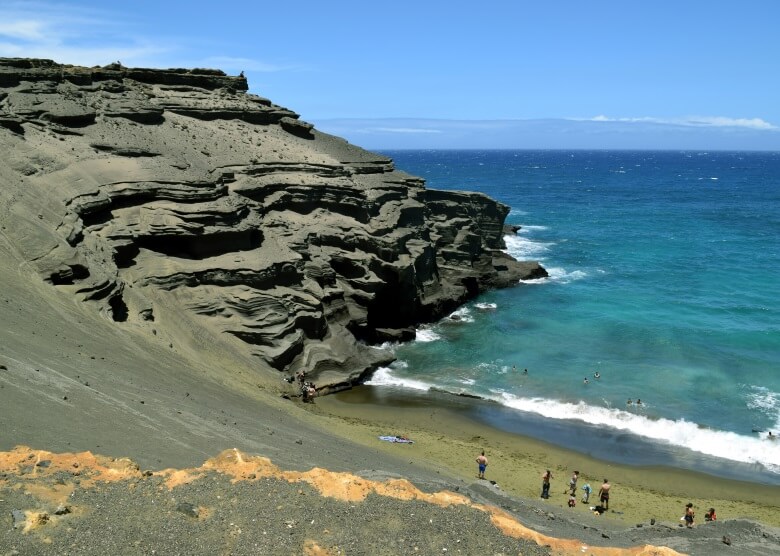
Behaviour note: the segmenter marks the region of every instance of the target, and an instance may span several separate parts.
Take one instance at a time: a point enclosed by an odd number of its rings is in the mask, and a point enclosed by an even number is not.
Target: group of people
[[[606,478],[605,478],[599,490],[598,494],[600,505],[596,507],[598,513],[609,510],[609,501],[611,485]],[[580,472],[576,469],[569,480],[568,489],[563,492],[569,495],[568,507],[576,507],[576,500],[577,486]],[[541,498],[545,499],[549,498],[550,482],[553,477],[551,472],[548,468],[542,475],[542,487]],[[591,485],[587,483],[581,487],[583,491],[582,502],[588,504],[592,489]]]
[[[685,506],[684,514],[680,521],[684,521],[686,528],[693,528],[694,525],[695,513],[693,506],[693,504],[689,502]],[[706,522],[716,521],[717,519],[715,508],[711,507],[705,514],[704,518]]]
[[[577,488],[580,472],[576,469],[569,480],[568,489],[564,492],[569,495],[568,507],[574,507],[576,504],[576,498]],[[601,506],[603,512],[609,510],[609,501],[611,485],[605,477],[598,493],[599,499]],[[541,498],[548,499],[550,495],[550,487],[553,474],[548,468],[542,475],[542,485]],[[476,462],[478,466],[478,479],[485,479],[485,474],[488,462],[484,449],[476,458]],[[584,492],[582,499],[582,503],[588,503],[590,495],[592,491],[592,487],[587,483],[581,488]]]
[[[296,373],[295,378],[299,386],[301,397],[304,402],[310,402],[312,403],[317,394],[314,383],[306,380],[305,371],[301,370]]]
[[[605,477],[598,492],[599,505],[590,508],[598,515],[609,510],[610,491],[612,486]],[[576,469],[569,480],[568,488],[563,492],[569,496],[568,507],[575,507],[577,488],[580,472]],[[542,483],[541,498],[548,499],[550,494],[550,486],[554,474],[547,468],[542,475]],[[686,527],[690,528],[694,527],[695,511],[691,502],[685,504],[685,512],[680,521],[684,521]],[[488,460],[483,449],[476,459],[478,466],[478,478],[485,479],[485,472],[488,464]],[[591,485],[587,483],[581,487],[583,491],[582,502],[588,504],[592,489]],[[705,514],[704,519],[708,522],[717,520],[715,508],[711,508]]]

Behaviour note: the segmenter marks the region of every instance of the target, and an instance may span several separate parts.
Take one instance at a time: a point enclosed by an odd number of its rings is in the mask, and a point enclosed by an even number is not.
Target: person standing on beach
[[[599,491],[599,497],[601,505],[603,506],[605,510],[609,510],[609,500],[610,496],[609,493],[611,486],[607,479],[605,478],[601,487]]]
[[[488,461],[483,450],[480,455],[475,459],[478,464],[478,478],[485,479],[485,471],[488,464]]]
[[[693,509],[693,504],[689,502],[686,504],[684,518],[685,524],[687,528],[693,528],[694,523],[694,519],[695,513]]]
[[[576,496],[577,487],[577,483],[579,475],[579,471],[575,470],[569,482],[569,492],[571,496]]]
[[[550,482],[552,475],[551,471],[548,468],[542,476],[542,489],[541,498],[545,499],[549,498]]]

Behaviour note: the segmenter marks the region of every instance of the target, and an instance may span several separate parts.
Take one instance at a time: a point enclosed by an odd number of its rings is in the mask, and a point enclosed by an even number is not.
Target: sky
[[[229,1],[129,0],[121,3],[102,0],[77,0],[66,2],[0,0],[0,57],[40,57],[71,64],[94,66],[119,61],[127,67],[209,67],[247,76],[251,92],[299,113],[302,119],[366,148],[669,148],[780,150],[780,0],[589,0],[406,1],[380,2],[341,0]]]

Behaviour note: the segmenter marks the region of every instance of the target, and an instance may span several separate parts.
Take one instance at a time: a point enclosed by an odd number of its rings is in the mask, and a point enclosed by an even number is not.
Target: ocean
[[[396,168],[424,178],[429,188],[480,191],[512,207],[506,223],[522,226],[518,234],[506,237],[507,251],[519,260],[538,260],[549,271],[549,278],[519,283],[516,287],[488,292],[440,322],[420,327],[415,341],[391,347],[398,361],[377,371],[368,384],[383,392],[419,396],[440,391],[481,397],[492,402],[468,409],[477,419],[604,459],[640,465],[673,465],[751,481],[780,484],[780,442],[767,437],[780,431],[780,153],[603,151],[383,151],[394,160]]]

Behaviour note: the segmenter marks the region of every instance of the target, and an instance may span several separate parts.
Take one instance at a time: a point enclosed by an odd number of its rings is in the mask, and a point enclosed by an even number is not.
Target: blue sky
[[[721,148],[780,150],[780,4],[777,0],[723,1],[558,0],[477,2],[406,0],[391,2],[290,0],[273,2],[131,0],[124,3],[86,0],[59,3],[0,0],[0,57],[46,57],[63,63],[102,65],[119,60],[126,66],[165,67],[216,67],[234,75],[244,70],[253,92],[300,113],[303,119],[368,148],[502,147],[543,148]]]

